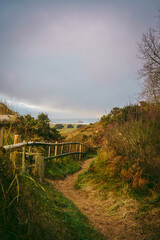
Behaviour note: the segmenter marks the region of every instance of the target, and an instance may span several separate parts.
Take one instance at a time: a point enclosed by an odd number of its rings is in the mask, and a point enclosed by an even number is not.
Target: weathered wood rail
[[[28,167],[33,167],[34,169],[34,175],[40,176],[41,181],[44,177],[45,164],[45,160],[58,159],[56,158],[63,157],[73,155],[77,155],[78,159],[80,160],[82,156],[83,155],[87,153],[90,148],[86,144],[78,142],[51,143],[41,142],[20,142],[22,143],[17,143],[10,145],[6,145],[1,147],[3,152],[5,153],[9,153],[11,158],[15,166],[16,156],[17,158],[17,153],[19,153],[22,155],[21,160],[22,171],[25,171],[27,156],[31,156],[34,157],[34,165],[33,163]],[[48,151],[47,156],[44,156],[44,154],[39,152],[31,152],[31,147],[36,147],[38,148],[39,146],[46,147],[48,147]],[[27,150],[26,148],[28,148],[28,152]],[[18,152],[18,150],[22,150],[20,151]]]

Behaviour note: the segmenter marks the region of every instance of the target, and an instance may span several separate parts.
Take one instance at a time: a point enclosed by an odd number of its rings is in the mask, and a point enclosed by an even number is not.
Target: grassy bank
[[[83,161],[84,160],[79,160],[73,157],[66,157],[64,158],[58,158],[56,161],[52,160],[48,160],[46,163],[45,173],[45,177],[51,179],[64,179],[68,174],[72,174],[80,170],[81,169],[81,165]]]
[[[151,194],[152,191],[159,193],[160,175],[160,164],[159,160],[160,156],[160,110],[159,105],[143,103],[143,105],[133,105],[127,106],[121,109],[119,108],[115,108],[106,116],[102,116],[101,123],[104,128],[105,136],[107,145],[101,148],[97,161],[91,166],[90,171],[91,175],[93,175],[97,181],[102,181],[107,184],[117,182],[117,187],[121,188],[122,185],[128,186],[128,192],[131,189],[137,193],[144,194]]]
[[[111,202],[112,207],[106,211],[108,215],[116,214],[117,210],[120,211],[123,200],[128,201],[136,201],[137,209],[134,215],[135,220],[137,219],[146,235],[146,239],[160,239],[160,225],[159,221],[160,207],[160,145],[160,112],[159,105],[153,104],[141,103],[141,105],[132,105],[121,108],[115,108],[106,116],[102,116],[101,123],[105,132],[106,144],[99,151],[97,159],[92,163],[87,171],[80,175],[76,184],[75,185],[76,188],[90,189],[90,188],[95,190],[97,195],[98,195]],[[128,215],[128,209],[125,209],[125,210]],[[125,211],[122,207],[122,213]]]
[[[9,239],[40,239],[73,240],[84,240],[103,239],[90,225],[86,217],[79,212],[72,202],[67,199],[60,193],[54,190],[52,186],[48,183],[41,183],[37,180],[33,179],[27,174],[20,174],[17,169],[13,173],[13,168],[8,162],[8,160],[1,157],[0,160],[0,178],[1,182],[0,193],[0,233],[0,239],[8,240]]]
[[[57,158],[56,162],[55,160],[47,160],[45,163],[45,177],[49,179],[64,179],[67,175],[72,174],[80,170],[81,168],[81,166],[86,159],[92,158],[96,156],[96,154],[87,154],[83,156],[81,156],[83,157],[79,160],[76,155],[71,157],[67,156],[69,157]]]
[[[104,203],[106,208],[104,210],[106,216],[108,216],[110,222],[113,222],[113,225],[118,224],[118,220],[123,216],[122,222],[126,220],[127,222],[127,228],[129,232],[128,239],[132,239],[140,231],[140,235],[138,239],[144,239],[148,240],[152,239],[156,240],[160,239],[160,223],[159,219],[160,209],[160,196],[158,186],[151,188],[142,187],[142,185],[137,189],[133,189],[131,182],[126,181],[121,175],[117,168],[121,161],[124,163],[122,157],[116,155],[112,150],[102,149],[99,153],[97,159],[94,160],[87,171],[79,175],[78,180],[75,185],[76,189],[81,189],[88,194],[92,193],[98,201]],[[119,239],[123,239],[123,237],[121,238],[119,234]]]

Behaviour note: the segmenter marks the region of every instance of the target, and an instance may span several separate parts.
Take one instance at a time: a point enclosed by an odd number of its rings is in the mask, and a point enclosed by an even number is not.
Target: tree
[[[22,139],[24,139],[27,141],[31,139],[31,138],[38,137],[42,138],[44,140],[50,141],[54,141],[62,138],[61,137],[60,133],[54,128],[51,128],[50,125],[50,119],[49,119],[47,114],[42,113],[40,114],[39,114],[37,119],[35,119],[29,114],[28,114],[25,116],[20,116],[20,114],[17,118],[16,124],[14,126],[17,132],[17,133],[21,135]]]
[[[21,135],[23,139],[27,140],[31,138],[36,132],[36,120],[29,114],[25,115],[27,116],[22,116],[20,115],[17,117],[16,124],[14,124],[15,128],[17,132],[17,133]]]
[[[159,16],[159,21],[156,29],[152,28],[150,28],[146,34],[143,33],[141,42],[138,43],[138,49],[139,53],[138,57],[142,60],[142,66],[139,72],[140,76],[143,80],[142,91],[141,93],[143,97],[150,101],[159,102],[160,100],[160,14]]]
[[[41,137],[42,137],[46,140],[50,141],[51,140],[59,140],[57,139],[62,137],[61,136],[57,130],[55,128],[51,128],[50,125],[50,119],[49,119],[47,114],[42,113],[38,115],[37,122],[37,131],[36,131],[38,136]]]

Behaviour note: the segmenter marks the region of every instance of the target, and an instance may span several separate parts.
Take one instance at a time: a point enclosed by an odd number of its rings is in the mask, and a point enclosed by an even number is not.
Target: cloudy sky
[[[146,32],[149,27],[154,26],[156,21],[155,18],[160,7],[160,0],[47,0],[0,0],[0,100],[5,101],[16,110],[23,114],[44,112],[48,113],[51,118],[96,118],[101,116],[116,106],[121,107],[131,102],[135,102],[137,98],[138,88],[137,73],[140,63],[136,56],[137,52],[136,42],[141,40],[142,32]]]

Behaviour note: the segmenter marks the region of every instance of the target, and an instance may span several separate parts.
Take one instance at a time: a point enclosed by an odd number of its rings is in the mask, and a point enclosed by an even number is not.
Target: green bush
[[[76,128],[80,128],[84,126],[85,125],[80,124],[76,126],[78,127]]]
[[[64,127],[64,125],[62,124],[56,124],[55,127],[57,129],[63,129]]]
[[[68,123],[67,128],[73,128],[75,127],[71,124],[69,124]]]
[[[79,171],[81,168],[81,163],[78,161],[74,159],[74,157],[66,157],[62,158],[58,158],[57,161],[51,160],[46,161],[45,174],[46,177],[52,179],[63,179],[69,174],[73,174],[75,172]]]
[[[50,125],[50,119],[49,119],[47,114],[42,113],[38,115],[37,119],[33,118],[32,116],[28,114],[24,116],[18,116],[16,123],[15,122],[14,127],[17,133],[21,135],[22,139],[24,139],[27,141],[31,139],[32,138],[36,137],[49,141],[53,141],[61,139],[61,135],[60,134],[56,129],[57,128],[51,128]]]
[[[128,183],[135,189],[140,191],[143,189],[145,190],[157,187],[160,181],[160,163],[158,160],[160,156],[160,115],[159,106],[153,105],[148,105],[146,109],[141,107],[141,112],[139,111],[137,117],[133,110],[134,114],[128,116],[128,110],[125,120],[120,122],[117,120],[112,124],[106,125],[106,136],[109,146],[113,149],[117,156],[119,156],[122,158],[118,164],[117,171],[119,173],[119,177],[124,181]],[[126,113],[126,109],[131,109],[126,107],[121,111]]]

